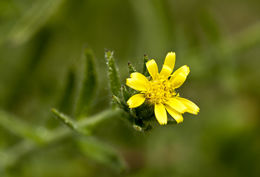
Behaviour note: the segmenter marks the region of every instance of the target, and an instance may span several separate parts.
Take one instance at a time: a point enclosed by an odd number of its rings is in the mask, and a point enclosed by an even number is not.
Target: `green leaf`
[[[39,128],[35,128],[31,125],[27,124],[19,118],[14,115],[8,113],[2,110],[0,110],[0,126],[4,128],[17,136],[40,144],[44,142],[44,137],[41,136],[46,133],[45,129],[44,128],[40,129]]]
[[[10,131],[21,137],[26,138],[12,147],[0,152],[0,169],[12,166],[18,163],[20,159],[24,157],[24,155],[34,152],[38,149],[43,147],[36,144],[25,137],[20,132],[22,128],[23,131],[27,131],[31,132],[30,135],[33,134],[33,136],[39,135],[43,141],[41,145],[49,145],[61,140],[71,135],[72,132],[68,128],[60,127],[52,131],[47,130],[42,127],[36,127],[37,132],[30,129],[33,127],[23,126],[20,128],[12,129],[12,125],[18,127],[25,124],[20,121],[14,122],[8,119],[12,119],[13,116],[5,112],[0,110],[0,124]],[[115,117],[122,117],[122,111],[119,109],[109,109],[90,117],[80,120],[77,124],[80,129],[85,129],[89,130],[94,128],[101,123],[110,119],[115,119]],[[9,122],[5,124],[4,122],[9,120]],[[57,114],[60,116],[60,113]]]
[[[93,137],[84,137],[77,139],[77,141],[79,148],[85,156],[97,162],[107,166],[113,169],[118,172],[121,172],[125,170],[126,168],[125,162],[123,160],[119,154],[110,146],[104,143]]]
[[[134,73],[132,72],[136,72],[136,70],[134,66],[129,62],[128,61],[128,66],[129,74]]]
[[[118,71],[118,69],[115,63],[114,57],[113,56],[113,52],[111,51],[106,51],[105,53],[105,57],[107,62],[108,72],[108,76],[110,84],[110,87],[112,94],[119,97],[120,95],[120,87],[121,87]]]
[[[147,63],[149,59],[147,55],[144,55],[143,60],[143,75],[147,76],[145,77],[149,76],[149,75],[146,65],[146,61]]]
[[[35,3],[31,5],[31,8],[24,13],[18,21],[14,24],[12,28],[7,35],[7,39],[16,44],[20,44],[25,42],[33,36],[50,18],[58,9],[62,3],[64,1],[62,0],[54,0],[56,1],[50,0],[46,0],[44,1],[35,1]],[[2,42],[1,40],[0,43]]]
[[[44,57],[43,57],[46,53],[50,39],[50,32],[48,29],[44,29],[39,32],[39,33],[31,42],[33,46],[30,53],[26,58],[26,59],[19,63],[19,66],[13,74],[14,75],[12,88],[7,92],[6,99],[4,102],[4,106],[6,110],[15,110],[23,98],[26,91],[31,89],[32,86],[35,82],[36,77],[34,77],[41,64],[44,59]]]
[[[76,122],[68,116],[62,113],[55,109],[52,109],[52,112],[55,116],[57,118],[63,123],[70,128],[75,131],[81,134],[85,135],[89,135],[89,131],[86,130],[88,129],[83,129],[79,127],[81,126],[78,126],[77,122]]]
[[[94,57],[93,53],[90,49],[86,49],[85,52],[84,58],[84,62],[83,79],[81,83],[81,87],[79,95],[79,99],[77,105],[77,116],[78,116],[82,117],[87,115],[89,111],[91,104],[95,96],[97,83],[97,79],[94,61]]]
[[[76,75],[75,70],[71,69],[68,74],[67,83],[65,87],[64,93],[62,98],[60,102],[60,106],[59,107],[61,111],[69,115],[73,115],[74,109],[75,100],[76,82]]]

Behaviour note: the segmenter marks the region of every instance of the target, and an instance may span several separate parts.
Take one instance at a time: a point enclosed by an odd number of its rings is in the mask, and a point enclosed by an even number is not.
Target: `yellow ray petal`
[[[174,97],[172,98],[168,101],[167,100],[166,105],[170,106],[170,107],[180,113],[184,113],[187,109],[185,105],[179,100]]]
[[[152,77],[154,80],[158,74],[158,67],[154,59],[151,59],[153,60],[148,60],[150,61],[146,62],[146,66],[149,73]]]
[[[140,73],[136,72],[134,73],[133,73],[129,76],[132,78],[128,78],[126,81],[126,85],[136,90],[141,91],[146,91],[149,86],[149,82],[145,76]]]
[[[144,75],[138,72],[134,72],[135,73],[131,73],[130,77],[133,79],[136,79],[141,81],[142,82],[146,84],[148,84],[149,81],[148,80]]]
[[[175,71],[171,77],[171,79],[170,80],[173,85],[173,88],[177,88],[181,86],[185,81],[190,71],[189,67],[186,65],[185,65],[181,67]]]
[[[143,104],[145,100],[145,98],[143,94],[136,94],[134,95],[128,99],[127,103],[130,109],[131,108],[135,108]]]
[[[168,66],[171,70],[172,71],[173,71],[175,63],[175,59],[176,57],[175,52],[169,52],[166,56],[164,63],[164,65]]]
[[[189,113],[197,115],[200,109],[196,104],[189,100],[181,97],[176,97],[176,99],[177,99],[183,103],[187,108],[186,112],[190,112]]]
[[[163,67],[160,73],[160,76],[162,76],[166,78],[167,78],[171,75],[172,71],[170,67],[166,65],[163,65]]]
[[[163,104],[159,103],[160,104],[155,104],[154,110],[155,114],[155,116],[160,125],[164,125],[167,124],[167,113],[165,108]]]
[[[177,123],[179,123],[183,122],[183,118],[182,114],[176,111],[169,106],[166,105],[165,107],[168,112],[172,117],[173,118],[175,119]]]

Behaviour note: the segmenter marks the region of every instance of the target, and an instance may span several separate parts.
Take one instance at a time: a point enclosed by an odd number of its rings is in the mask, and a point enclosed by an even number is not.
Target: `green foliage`
[[[125,103],[131,96],[131,93],[128,88],[124,85],[121,87],[121,92]]]
[[[15,44],[21,44],[25,42],[31,38],[52,16],[58,9],[62,3],[64,1],[62,0],[58,0],[54,1],[50,0],[45,0],[47,1],[39,1],[33,2],[33,4],[30,9],[28,9],[26,13],[24,13],[20,19],[16,22],[10,31],[8,31],[7,38],[7,40]],[[1,40],[0,43],[1,45]]]
[[[75,94],[77,89],[76,85],[76,71],[73,69],[71,69],[68,74],[67,79],[67,84],[65,85],[65,89],[61,99],[59,107],[61,111],[69,115],[74,115],[74,105],[76,100],[75,99]]]
[[[132,72],[136,72],[136,70],[134,66],[129,62],[128,63],[128,68],[129,74],[134,73]]]
[[[112,95],[119,96],[120,92],[121,83],[120,82],[118,70],[117,66],[115,62],[114,56],[112,55],[114,55],[112,51],[106,51],[105,53],[106,63],[107,61],[108,73],[109,84],[111,91]]]
[[[77,139],[77,141],[78,145],[82,152],[85,156],[92,159],[97,162],[105,165],[113,169],[118,172],[122,172],[124,171],[126,167],[125,163],[114,149],[110,146],[106,144],[101,141],[91,137],[84,137]]]
[[[84,61],[83,79],[80,84],[81,86],[78,103],[77,111],[77,115],[81,117],[83,117],[87,115],[91,106],[91,102],[93,102],[95,95],[97,83],[96,68],[95,70],[94,57],[92,52],[90,49],[86,49],[88,50],[85,50]]]
[[[75,131],[81,133],[85,135],[89,135],[89,131],[88,133],[85,128],[84,130],[80,128],[79,127],[76,122],[69,117],[65,115],[62,113],[61,113],[55,109],[52,109],[53,114],[59,119],[62,121],[60,122],[62,122],[70,128]]]
[[[213,43],[213,44],[219,42],[221,39],[221,33],[218,22],[216,20],[212,14],[206,9],[205,9],[201,12],[200,17],[200,24],[202,28],[203,32],[205,32],[206,35],[209,41]]]
[[[147,78],[149,75],[146,65],[146,62],[150,61],[149,60],[148,56],[146,55],[144,55],[143,60],[143,73]]]
[[[0,177],[86,177],[90,176],[111,177],[125,176],[130,177],[160,176],[199,177],[213,176],[244,177],[258,177],[260,160],[259,111],[260,89],[259,74],[260,20],[259,1],[220,1],[186,0],[180,1],[158,0],[123,1],[91,0],[84,1],[46,0],[0,0]],[[134,63],[137,70],[148,76],[145,64],[152,56],[158,60],[158,67],[162,64],[165,54],[170,51],[177,52],[175,70],[182,64],[186,64],[191,68],[191,72],[181,91],[184,97],[192,100],[200,106],[201,112],[195,117],[184,113],[184,123],[176,125],[174,121],[169,121],[169,126],[153,128],[148,134],[145,121],[140,121],[139,117],[146,117],[150,107],[144,107],[140,110],[129,110],[126,102],[134,91],[124,86],[125,80],[129,76],[127,62]],[[82,58],[82,47],[87,45],[93,50],[95,57],[89,52]],[[117,57],[116,62],[111,51],[106,52],[107,66],[104,61],[104,48],[114,49]],[[112,98],[124,111],[112,109],[109,104]],[[128,168],[123,175],[117,172],[124,170],[124,159]],[[50,111],[52,107],[56,108],[56,115]],[[130,72],[135,71],[131,65]],[[144,58],[138,58],[145,53]],[[154,123],[153,127],[159,124]]]
[[[43,130],[41,130],[37,129],[31,125],[29,125],[24,122],[15,116],[6,112],[2,110],[0,110],[0,123],[1,127],[3,127],[7,130],[11,132],[17,136],[25,139],[28,140],[32,141],[32,142],[41,144],[44,140],[42,136]]]

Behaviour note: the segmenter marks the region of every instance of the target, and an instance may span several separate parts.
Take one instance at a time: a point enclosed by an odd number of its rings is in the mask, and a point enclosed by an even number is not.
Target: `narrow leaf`
[[[124,171],[126,167],[125,163],[122,159],[120,155],[110,146],[98,140],[93,137],[83,137],[85,138],[80,138],[77,140],[79,148],[85,156],[97,162],[107,166],[113,169],[118,172],[120,172]]]
[[[118,96],[119,96],[120,90],[120,86],[121,86],[119,78],[118,69],[115,63],[114,57],[113,56],[113,52],[111,51],[106,51],[105,53],[105,57],[107,62],[108,72],[108,76],[110,84],[110,88],[113,95]]]
[[[61,111],[69,115],[73,115],[74,109],[75,100],[76,82],[76,74],[74,70],[70,70],[68,74],[67,83],[65,87],[64,93],[60,102],[60,106],[59,106]]]
[[[63,123],[67,126],[73,130],[77,132],[85,135],[89,135],[89,131],[88,133],[87,129],[83,129],[78,126],[76,122],[66,115],[62,113],[55,109],[52,109],[52,112],[55,116],[57,118]]]
[[[94,98],[96,90],[97,83],[97,79],[95,67],[94,60],[93,52],[89,49],[86,49],[85,52],[84,58],[84,62],[83,79],[81,83],[81,88],[79,96],[79,98],[77,106],[77,115],[81,117],[86,116],[88,113],[91,105],[90,105]]]
[[[37,143],[42,143],[44,140],[42,136],[41,135],[42,131],[45,131],[42,128],[40,132],[39,130],[41,129],[35,129],[32,125],[27,124],[19,118],[14,115],[8,113],[4,111],[0,110],[0,126],[4,128],[17,136]]]
[[[16,44],[20,44],[25,42],[33,36],[50,18],[57,10],[60,6],[62,4],[63,0],[54,0],[56,1],[50,0],[47,0],[43,1],[35,1],[32,5],[30,9],[18,20],[17,21],[7,35],[7,39]]]

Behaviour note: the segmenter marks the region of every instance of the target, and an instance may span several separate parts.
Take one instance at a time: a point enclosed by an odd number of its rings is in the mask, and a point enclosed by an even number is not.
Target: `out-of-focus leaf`
[[[106,51],[105,53],[105,57],[107,62],[108,72],[108,76],[110,84],[110,88],[113,95],[118,96],[119,96],[120,92],[120,88],[121,86],[119,78],[118,69],[115,63],[114,57],[113,56],[113,52],[111,51]]]
[[[30,79],[34,76],[37,69],[40,65],[44,58],[43,56],[46,54],[48,46],[50,42],[51,38],[51,33],[49,29],[45,28],[43,28],[35,37],[32,41],[33,47],[29,55],[25,58],[28,58],[22,63],[20,65],[16,72],[14,74],[14,80],[17,82],[14,82],[12,87],[6,97],[5,106],[6,109],[9,110],[15,109],[15,108],[20,102],[20,100],[25,92],[31,88],[31,83],[36,81],[34,79]]]
[[[29,39],[45,24],[48,20],[57,10],[61,4],[62,4],[63,0],[54,0],[56,1],[50,0],[46,0],[42,1],[35,1],[35,2],[31,7],[15,24],[12,28],[7,36],[7,40],[8,40],[16,44],[20,44],[27,41]]]
[[[2,167],[5,168],[17,164],[19,160],[25,155],[43,146],[39,146],[33,142],[28,138],[16,144],[12,147],[5,150],[4,151],[0,150],[0,173]],[[31,132],[34,136],[39,135],[43,141],[41,145],[48,145],[54,143],[71,135],[72,131],[64,127],[60,127],[53,131],[49,131],[43,128],[37,128],[37,131],[32,131],[29,126],[23,126],[25,124],[20,121],[12,122],[15,127],[16,125],[24,127],[23,128],[9,129],[11,124],[5,124],[9,126],[5,127],[5,128],[19,136],[22,136],[23,134],[20,133],[20,129],[26,130]],[[113,119],[123,113],[120,109],[114,110],[116,109],[110,109],[88,118],[80,120],[78,123],[78,126],[80,130],[86,129],[89,130],[93,128],[101,122],[109,119]],[[68,117],[63,115],[57,111],[55,111],[59,119],[64,123],[63,119],[67,119],[64,121],[71,122],[68,124],[76,124]],[[1,120],[2,116],[12,119],[10,115],[8,116],[4,111],[0,111],[0,125],[4,124]],[[69,125],[75,127],[75,125]],[[24,135],[22,138],[26,138]]]
[[[136,44],[136,48],[138,53],[142,53],[145,51],[153,51],[153,53],[160,53],[163,49],[167,48],[167,45],[169,41],[169,37],[170,33],[167,29],[167,20],[165,20],[165,9],[161,7],[163,7],[164,1],[158,0],[148,1],[150,0],[141,0],[137,3],[134,1],[129,1],[130,6],[132,9],[137,18],[136,17],[136,22],[138,25],[139,33],[135,35],[137,35],[138,42],[137,40]]]
[[[257,46],[260,44],[260,22],[251,26],[239,33],[231,37],[231,39],[227,39],[223,40],[221,44],[224,49],[230,53],[234,53],[238,54],[245,53],[248,49],[252,49],[252,47]]]
[[[3,151],[0,151],[0,175],[3,169],[4,170],[13,165],[17,163],[22,156],[23,158],[23,155],[33,150],[34,147],[42,147],[40,146],[36,146],[35,143],[32,142],[28,140],[24,140],[7,149]]]
[[[59,106],[61,111],[69,115],[73,115],[74,109],[75,100],[76,82],[76,74],[74,70],[70,70],[68,74],[67,83],[65,87],[64,93]]]
[[[83,137],[85,138],[81,138],[77,139],[77,141],[79,148],[85,156],[97,162],[107,166],[113,169],[118,172],[120,172],[124,171],[126,167],[125,163],[119,154],[110,146],[100,141],[95,138],[91,137]]]
[[[213,15],[211,14],[209,10],[204,9],[201,13],[200,16],[200,24],[202,28],[202,29],[205,33],[209,40],[214,43],[215,43],[221,40],[220,26],[217,22]]]
[[[1,126],[12,133],[19,137],[26,138],[24,139],[30,140],[37,143],[42,143],[44,140],[42,136],[45,132],[45,130],[43,129],[35,129],[34,127],[27,124],[15,116],[4,111],[0,110],[0,126]]]
[[[79,98],[77,106],[77,116],[78,116],[82,117],[87,115],[90,107],[91,101],[93,101],[95,95],[97,82],[96,69],[95,71],[94,57],[92,52],[90,49],[86,49],[85,52],[84,58],[84,62],[83,79],[81,83],[81,88],[79,96]]]

